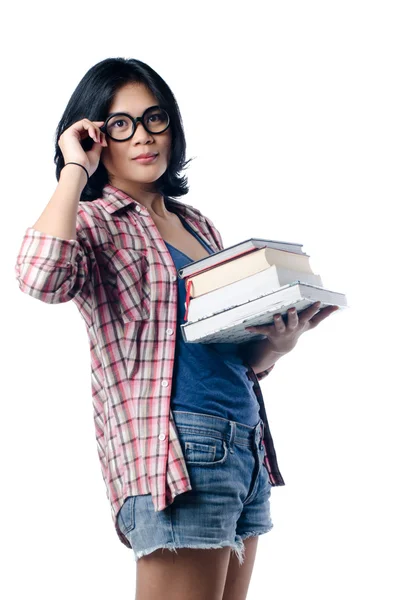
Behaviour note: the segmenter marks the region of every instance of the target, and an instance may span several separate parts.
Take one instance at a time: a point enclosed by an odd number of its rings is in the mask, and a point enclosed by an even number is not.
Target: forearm
[[[86,174],[82,168],[76,165],[70,164],[67,169],[62,169],[57,187],[50,200],[39,218],[32,227],[39,232],[60,238],[64,240],[76,240],[76,226],[77,212],[81,195],[87,180]]]
[[[251,366],[255,373],[260,373],[267,370],[275,364],[280,358],[287,353],[279,353],[274,351],[270,348],[268,339],[250,342],[243,347],[243,356],[245,361]]]

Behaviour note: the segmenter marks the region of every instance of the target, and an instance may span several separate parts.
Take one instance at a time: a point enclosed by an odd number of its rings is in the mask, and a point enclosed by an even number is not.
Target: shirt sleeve
[[[76,239],[67,240],[41,232],[31,227],[26,228],[15,266],[15,272],[21,291],[44,302],[53,304],[67,302],[82,292],[89,282],[95,260],[95,256],[85,231],[86,224],[82,212],[78,212],[76,223]]]

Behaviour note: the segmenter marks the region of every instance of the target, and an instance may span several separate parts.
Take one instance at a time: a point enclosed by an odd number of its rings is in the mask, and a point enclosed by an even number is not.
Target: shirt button
[[[136,206],[136,211],[138,212],[142,211],[141,210],[140,206]]]
[[[161,382],[161,384],[163,387],[167,387],[168,385],[168,381],[164,380]]]
[[[165,435],[163,434],[161,434],[157,437],[159,437],[159,440],[164,440],[165,439]]]
[[[166,332],[168,335],[172,335],[173,333],[173,329],[167,329]]]
[[[172,281],[176,281],[177,280],[177,276],[176,275],[172,275],[171,278]]]

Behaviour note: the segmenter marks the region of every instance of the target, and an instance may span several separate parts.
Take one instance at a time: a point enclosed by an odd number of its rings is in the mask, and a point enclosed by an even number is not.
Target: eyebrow
[[[129,116],[132,117],[131,113],[127,112],[129,111],[124,111],[118,110],[120,111],[113,112],[108,114],[107,118],[121,113]],[[151,105],[144,110],[140,116],[144,116],[142,115],[150,108],[156,107],[160,105]]]

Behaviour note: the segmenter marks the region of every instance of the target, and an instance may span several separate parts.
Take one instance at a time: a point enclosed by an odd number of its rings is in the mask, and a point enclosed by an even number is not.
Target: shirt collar
[[[139,213],[142,215],[148,215],[148,212],[145,207],[133,198],[118,188],[110,184],[106,184],[104,187],[101,199],[96,201],[101,204],[106,211],[111,214],[131,204],[134,210],[138,207]],[[192,206],[171,198],[165,196],[165,203],[167,207],[178,213],[183,217],[186,217],[205,222],[205,218],[200,211]]]

